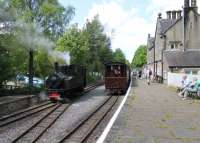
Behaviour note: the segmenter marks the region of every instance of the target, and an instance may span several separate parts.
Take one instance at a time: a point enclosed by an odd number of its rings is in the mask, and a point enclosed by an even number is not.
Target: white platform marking
[[[128,90],[123,100],[115,113],[111,119],[108,124],[99,138],[96,143],[103,143],[107,136],[109,132],[117,118],[127,99],[129,95],[130,89],[131,91],[132,79]]]

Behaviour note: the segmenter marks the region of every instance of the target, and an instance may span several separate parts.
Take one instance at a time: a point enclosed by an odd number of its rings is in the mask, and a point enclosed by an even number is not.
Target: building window
[[[169,44],[169,50],[173,50],[178,49],[181,42],[182,41],[170,41]]]
[[[175,45],[173,44],[171,44],[171,49],[174,49],[175,47]]]

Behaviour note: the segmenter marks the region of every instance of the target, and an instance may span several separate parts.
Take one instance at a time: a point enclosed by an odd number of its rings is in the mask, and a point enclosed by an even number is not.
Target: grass
[[[193,131],[197,131],[198,130],[197,127],[190,127],[192,128],[187,128],[188,130]]]
[[[165,115],[165,119],[171,119],[173,117],[170,113],[166,113]]]
[[[157,128],[166,129],[168,128],[168,126],[162,123],[158,122],[155,124],[156,129]]]

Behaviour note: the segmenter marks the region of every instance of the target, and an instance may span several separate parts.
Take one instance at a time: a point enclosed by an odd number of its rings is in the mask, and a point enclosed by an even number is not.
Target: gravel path
[[[69,130],[71,128],[76,124],[83,118],[90,113],[98,106],[105,101],[108,97],[106,92],[104,86],[101,86],[83,96],[71,106],[67,109],[67,110],[56,122],[40,139],[37,143],[55,143],[61,138],[65,131]]]
[[[105,142],[106,143],[200,143],[200,100],[188,100],[184,101],[179,98],[176,93],[172,89],[168,88],[164,85],[158,84],[152,84],[148,86],[145,81],[140,80],[132,84],[133,86],[131,90],[130,95],[120,115],[111,130]]]

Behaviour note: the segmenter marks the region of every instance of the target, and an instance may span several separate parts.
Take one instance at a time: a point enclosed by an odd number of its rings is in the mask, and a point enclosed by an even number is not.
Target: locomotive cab
[[[77,65],[69,65],[59,66],[58,63],[55,63],[55,72],[50,75],[49,76],[46,81],[46,85],[48,92],[48,96],[50,100],[54,101],[65,100],[67,96],[69,96],[74,92],[78,92],[83,90],[86,84],[86,72],[85,67]]]

